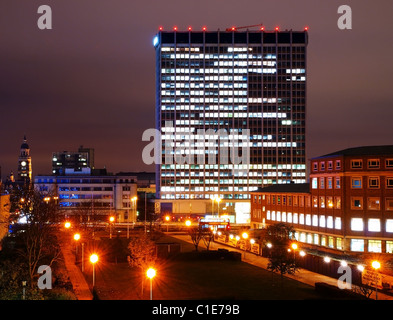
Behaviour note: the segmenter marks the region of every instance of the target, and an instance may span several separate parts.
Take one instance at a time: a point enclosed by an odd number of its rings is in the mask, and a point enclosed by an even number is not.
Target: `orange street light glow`
[[[78,241],[79,239],[80,241],[80,235],[81,234],[78,233],[74,234],[74,240]]]
[[[65,222],[65,228],[67,229],[71,227],[71,223],[69,222]]]
[[[98,261],[98,255],[96,254],[92,254],[90,257],[90,262],[94,264]]]
[[[149,268],[146,273],[147,277],[151,279],[155,277],[156,275],[156,270],[153,268]]]

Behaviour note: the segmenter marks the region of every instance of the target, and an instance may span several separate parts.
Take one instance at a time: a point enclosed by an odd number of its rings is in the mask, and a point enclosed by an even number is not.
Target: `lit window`
[[[335,187],[336,189],[340,189],[341,185],[340,181],[340,177],[336,177],[335,181],[336,181]]]
[[[304,224],[304,214],[300,214],[299,219],[299,224]]]
[[[393,232],[393,219],[386,219],[386,232]]]
[[[335,220],[335,229],[336,229],[340,230],[341,228],[341,219],[340,217],[336,217]]]
[[[327,228],[328,228],[332,229],[333,227],[333,218],[332,216],[328,216],[327,219]]]
[[[336,238],[336,248],[340,250],[342,249],[342,238]]]
[[[299,214],[295,213],[293,215],[293,223],[297,224],[298,222],[298,215]]]
[[[380,240],[369,240],[368,243],[368,251],[370,252],[381,253],[382,251],[382,241]]]
[[[287,221],[288,223],[292,223],[292,213],[288,213],[287,216]]]
[[[312,225],[314,226],[318,226],[318,215],[313,215],[312,218]]]
[[[393,253],[393,241],[386,241],[386,253]]]
[[[380,232],[381,230],[381,228],[380,219],[368,219],[368,231],[376,232]]]
[[[341,197],[335,197],[335,208],[337,209],[341,209]]]
[[[320,179],[320,188],[323,189],[325,188],[325,179],[326,178],[322,177]]]
[[[329,209],[333,208],[334,204],[333,201],[333,197],[329,196],[327,198],[326,196],[327,208],[331,208]]]
[[[310,214],[306,214],[306,220],[305,224],[307,225],[311,225],[311,215]]]
[[[362,239],[351,239],[351,251],[356,251],[363,252],[364,250],[364,240]]]
[[[351,185],[352,189],[357,189],[362,188],[362,178],[360,177],[352,177],[351,180]]]
[[[313,207],[318,207],[318,197],[317,196],[313,196]]]
[[[361,218],[352,218],[351,221],[351,230],[354,231],[363,231],[363,219]]]
[[[318,179],[316,178],[312,178],[312,189],[317,189],[318,187]]]
[[[333,178],[332,177],[328,177],[327,180],[327,187],[328,189],[332,189],[333,188],[333,184],[332,180]]]
[[[321,215],[319,219],[319,226],[324,228],[325,226],[326,228],[326,220],[324,215]]]
[[[318,234],[314,234],[314,244],[319,245],[319,235]]]
[[[319,199],[320,208],[325,208],[325,197],[324,196],[320,196]]]

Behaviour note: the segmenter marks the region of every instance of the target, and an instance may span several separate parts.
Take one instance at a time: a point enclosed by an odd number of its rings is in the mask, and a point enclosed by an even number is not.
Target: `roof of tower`
[[[24,138],[23,142],[21,146],[21,149],[29,149],[29,145],[27,144],[27,140],[25,135]]]

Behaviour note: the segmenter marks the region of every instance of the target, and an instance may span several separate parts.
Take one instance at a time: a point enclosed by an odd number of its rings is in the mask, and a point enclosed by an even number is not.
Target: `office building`
[[[85,148],[81,145],[77,151],[70,151],[54,152],[52,155],[52,175],[61,175],[65,174],[65,169],[73,169],[77,171],[81,171],[83,167],[84,168],[89,168],[94,169],[94,148]]]
[[[306,178],[305,122],[306,118],[306,80],[307,74],[306,61],[308,37],[307,31],[267,31],[263,29],[256,31],[235,29],[228,31],[167,31],[159,30],[153,41],[156,53],[156,127],[161,134],[162,160],[156,167],[157,198],[167,211],[169,205],[174,213],[215,213],[225,209],[231,215],[237,215],[236,211],[249,216],[250,192],[261,186],[291,183],[304,183]],[[222,202],[214,203],[213,198],[221,198]],[[242,161],[235,161],[234,153],[240,157]]]
[[[393,253],[393,146],[368,146],[342,150],[311,159],[310,174],[310,184],[294,184],[270,186],[252,193],[251,206],[252,210],[251,219],[251,226],[255,228],[262,228],[275,223],[282,222],[292,225],[296,231],[296,236],[298,240],[311,248],[334,252],[359,253]]]
[[[20,150],[20,154],[18,160],[18,166],[16,182],[19,184],[27,184],[31,183],[32,179],[32,160],[30,154],[30,148],[27,142],[26,136],[24,136],[23,142],[21,145]]]

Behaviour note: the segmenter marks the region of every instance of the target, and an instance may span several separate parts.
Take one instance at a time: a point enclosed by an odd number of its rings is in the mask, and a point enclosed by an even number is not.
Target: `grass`
[[[315,291],[314,287],[284,277],[283,279],[278,275],[252,265],[239,261],[202,259],[200,253],[192,252],[193,246],[185,245],[182,253],[175,258],[160,261],[157,267],[157,275],[153,282],[153,300],[225,300],[231,299],[242,300],[286,300],[323,299]],[[150,289],[150,280],[138,269],[129,267],[127,263],[107,263],[103,261],[96,265],[96,296],[102,300],[132,300],[149,299]],[[91,285],[92,279],[92,270],[88,268],[86,272],[86,279]],[[170,239],[174,242],[179,240]]]

